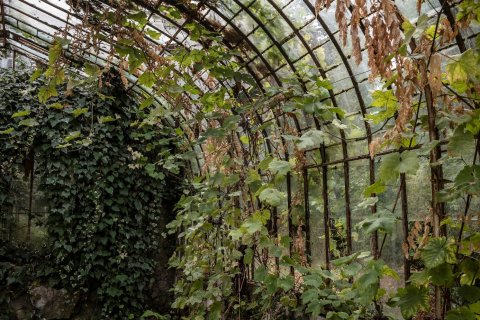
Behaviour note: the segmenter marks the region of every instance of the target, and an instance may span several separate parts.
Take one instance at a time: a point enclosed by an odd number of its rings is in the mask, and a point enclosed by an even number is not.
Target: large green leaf
[[[365,306],[370,304],[377,294],[379,288],[380,280],[382,276],[382,269],[384,265],[383,261],[379,260],[370,261],[361,274],[355,281],[352,287],[354,295],[356,301]]]
[[[285,198],[285,194],[274,188],[265,188],[259,195],[259,199],[263,202],[268,204],[274,207],[276,207],[280,206],[283,202]]]
[[[50,86],[45,86],[40,88],[39,90],[38,97],[40,102],[43,103],[44,103],[50,98],[58,95],[58,93],[54,85],[48,85]]]
[[[383,181],[379,180],[365,188],[364,193],[363,192],[364,197],[369,197],[373,195],[374,194],[378,194],[383,193],[386,189],[386,187]]]
[[[56,39],[55,39],[53,43],[50,47],[48,56],[49,60],[49,64],[51,65],[55,64],[62,52],[62,45],[61,40],[60,42],[58,38]]]
[[[430,279],[430,276],[426,269],[422,271],[416,272],[415,272],[410,276],[409,281],[411,284],[418,286],[423,286],[429,283]]]
[[[376,231],[381,231],[387,233],[391,233],[393,230],[395,225],[396,217],[392,214],[386,211],[383,211],[376,214],[369,216],[365,219],[360,222],[355,226],[367,234],[372,233]]]
[[[394,94],[392,90],[380,91],[382,90],[377,90],[372,93],[372,98],[373,100],[371,104],[374,107],[383,109],[367,115],[366,118],[373,121],[376,124],[380,123],[384,121],[389,118],[393,117],[395,113],[398,108],[398,101]]]
[[[277,284],[278,287],[281,288],[285,291],[287,291],[294,287],[294,279],[292,276],[288,275],[289,276],[282,277],[278,279]]]
[[[400,173],[404,173],[415,174],[417,171],[419,167],[419,163],[417,155],[415,151],[405,151],[400,154],[400,162],[398,165],[398,172]]]
[[[155,83],[156,82],[156,78],[153,72],[147,71],[146,71],[138,78],[138,82],[142,85],[147,86],[145,87],[151,88]]]
[[[474,146],[475,145],[474,141],[474,137],[472,133],[465,131],[465,126],[462,125],[456,128],[453,135],[449,139],[447,147],[448,154],[451,156],[461,156],[469,153],[473,154]]]
[[[476,286],[469,285],[465,285],[458,288],[457,292],[459,296],[460,296],[465,300],[471,303],[475,302],[480,301],[480,288]]]
[[[128,15],[128,18],[136,22],[142,27],[148,23],[148,18],[145,12],[143,11],[139,11],[135,13],[133,13]]]
[[[480,130],[480,110],[476,108],[476,110],[470,112],[469,114],[468,121],[465,122],[465,131],[466,131],[474,135],[478,134]]]
[[[307,304],[314,301],[318,300],[319,296],[319,290],[315,288],[311,288],[311,289],[306,290],[302,293],[301,297],[303,304]]]
[[[268,168],[271,172],[280,176],[284,176],[289,172],[291,171],[292,167],[292,165],[287,161],[277,159],[273,159],[269,164]]]
[[[406,319],[408,319],[415,315],[419,312],[423,310],[428,310],[429,306],[429,291],[427,287],[419,287],[408,285],[404,288],[399,288],[397,294],[398,299],[395,304],[401,309],[402,316]]]
[[[270,214],[268,210],[264,210],[260,211],[257,211],[251,216],[242,224],[241,229],[245,231],[249,234],[252,234],[256,232],[261,231],[263,226],[265,225],[268,220],[270,216]]]
[[[253,234],[261,230],[263,226],[263,224],[261,221],[253,219],[249,219],[242,224],[242,228],[249,234]]]
[[[303,283],[305,286],[309,286],[314,288],[318,288],[324,283],[323,278],[320,274],[316,273],[312,273],[314,274],[309,274],[304,276],[303,279]]]
[[[460,284],[465,285],[470,285],[480,278],[479,269],[480,271],[480,261],[477,260],[469,257],[460,262],[460,269],[462,273],[461,277],[460,278]]]
[[[434,268],[428,270],[428,274],[430,277],[431,282],[436,285],[449,287],[452,284],[454,280],[454,276],[452,271],[452,267],[450,264],[444,263]]]
[[[448,311],[446,318],[446,320],[474,320],[478,319],[472,311],[466,307],[461,307],[456,309]]]
[[[143,100],[141,104],[139,106],[139,110],[142,110],[146,108],[151,106],[154,102],[155,101],[153,96],[151,96]]]
[[[379,200],[378,197],[367,197],[361,202],[357,205],[357,208],[362,209],[366,209],[370,208],[375,205],[378,201]]]
[[[247,248],[245,251],[244,257],[243,258],[243,262],[246,264],[251,264],[253,261],[254,256],[254,252],[251,248]]]
[[[380,179],[384,181],[388,181],[396,179],[399,175],[401,173],[415,174],[419,167],[419,163],[417,155],[415,151],[405,151],[401,153],[394,153],[384,156],[382,159],[379,170]]]
[[[467,236],[461,241],[459,249],[459,253],[467,256],[471,256],[473,252],[480,252],[480,233],[476,232]]]
[[[480,192],[480,165],[473,165],[471,166],[466,166],[459,172],[454,181],[454,185],[458,190],[466,192],[470,194],[476,194]]]
[[[340,266],[346,264],[348,264],[355,260],[362,252],[358,251],[360,252],[356,252],[348,256],[342,257],[331,261],[332,264],[336,266]]]
[[[453,88],[460,93],[465,93],[470,86],[468,80],[478,77],[479,73],[478,62],[479,58],[477,54],[471,48],[460,55],[454,57],[450,59],[450,63],[447,64],[446,69],[447,80]]]
[[[101,71],[100,67],[94,64],[90,63],[85,63],[83,71],[90,77],[94,78],[99,76],[101,72]]]
[[[436,238],[432,238],[428,243],[422,250],[421,255],[423,261],[426,267],[431,269],[439,266],[444,263],[455,263],[456,259],[455,254],[455,247],[452,241],[448,240],[444,237],[438,237]]]
[[[297,144],[298,148],[302,150],[307,149],[316,148],[314,147],[319,147],[322,142],[323,144],[324,138],[324,134],[321,130],[312,129],[303,134],[298,140]]]

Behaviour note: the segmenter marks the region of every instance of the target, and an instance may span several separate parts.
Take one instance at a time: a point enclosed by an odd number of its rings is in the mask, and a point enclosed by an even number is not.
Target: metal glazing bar
[[[245,6],[241,1],[237,0],[233,0],[236,4],[240,6],[257,24],[261,26],[262,29],[267,36],[273,43],[277,45],[277,48],[284,58],[290,67],[292,71],[296,76],[300,84],[304,87],[304,83],[303,80],[298,73],[295,66],[292,63],[289,56],[287,55],[285,50],[284,49],[273,36],[269,30],[262,23],[257,16],[250,11],[250,9]]]

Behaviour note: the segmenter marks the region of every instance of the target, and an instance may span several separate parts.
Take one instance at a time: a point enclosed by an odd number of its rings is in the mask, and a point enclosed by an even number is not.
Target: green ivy
[[[29,84],[29,74],[2,71],[0,75],[0,127],[3,131],[1,149],[1,168],[7,170],[13,168],[12,159],[23,159],[26,154],[35,154],[36,175],[41,177],[41,186],[50,208],[47,224],[51,266],[44,269],[42,276],[58,287],[81,293],[81,303],[94,296],[100,307],[95,316],[102,318],[126,318],[132,314],[140,315],[144,311],[155,265],[155,259],[164,240],[161,235],[165,226],[173,217],[173,207],[183,184],[182,164],[173,158],[177,145],[170,128],[159,125],[136,125],[145,115],[137,109],[137,102],[128,96],[115,74],[106,75],[105,81],[110,84],[97,92],[91,88],[78,88],[70,95],[66,94],[64,88],[55,88],[60,93],[46,105],[38,101],[37,96],[43,85],[41,79]],[[1,200],[10,199],[7,188],[0,189]],[[8,186],[8,182],[2,174],[2,185]],[[167,253],[173,249],[166,246]]]

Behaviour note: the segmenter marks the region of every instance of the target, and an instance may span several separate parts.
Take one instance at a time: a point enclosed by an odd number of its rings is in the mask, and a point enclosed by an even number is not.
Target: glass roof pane
[[[265,25],[277,18],[278,18],[279,14],[277,10],[267,1],[269,0],[256,0],[248,9],[248,10],[251,14],[255,15],[257,19],[261,22],[262,25]]]
[[[277,47],[274,46],[265,52],[263,55],[267,60],[272,67],[276,69],[286,63],[286,62],[283,56]]]
[[[271,1],[274,2],[278,7],[283,8],[293,2],[293,0],[275,0]]]
[[[305,4],[303,0],[293,0],[287,7],[282,10],[289,18],[292,22],[296,28],[301,28],[310,21],[312,21],[315,17]]]
[[[358,99],[354,90],[350,90],[350,91],[345,92],[336,96],[336,98],[339,108],[344,109],[347,113],[351,112],[355,112],[359,111],[358,103]]]
[[[245,11],[241,11],[233,20],[233,23],[237,26],[238,26],[241,31],[245,34],[249,34],[256,26],[257,28],[257,24]]]
[[[292,69],[287,65],[285,65],[277,71],[276,72],[276,73],[281,80],[283,81],[287,79],[290,79],[292,74]]]
[[[224,28],[227,24],[227,23],[221,16],[214,12],[215,11],[210,10],[205,17],[206,22],[207,21],[214,26],[216,30],[218,30]]]
[[[221,0],[223,1],[218,1],[217,7],[216,8],[220,10],[227,18],[231,18],[238,13],[241,9],[240,7],[235,1],[231,0]]]
[[[295,60],[307,54],[307,50],[298,37],[294,37],[286,42],[283,46],[284,49],[288,54],[291,60]]]
[[[23,2],[17,1],[8,0],[5,6],[5,13],[19,20],[27,23],[31,25],[38,25],[40,21],[48,25],[59,28],[63,28],[66,24],[53,16],[46,13],[46,12],[39,10],[32,5],[27,4]],[[66,18],[66,14],[57,10],[58,15],[59,13],[59,18]],[[54,10],[52,7],[52,11]]]
[[[323,44],[320,50],[316,50],[316,54],[320,52],[320,58],[319,56],[320,61],[325,61],[325,65],[327,69],[335,65],[343,63],[342,62],[341,58],[335,47],[331,41],[327,41],[324,45]]]
[[[251,35],[248,38],[255,47],[259,49],[260,52],[263,52],[273,46],[271,39],[267,36],[263,30],[259,28]]]
[[[306,55],[294,64],[297,69],[306,74],[307,78],[309,76],[319,75],[319,71],[315,63],[310,55]]]
[[[410,20],[414,19],[418,17],[417,6],[417,2],[411,1],[397,1],[396,4],[399,9],[404,16],[408,19]],[[428,1],[422,2],[421,7],[421,13],[427,13],[433,9],[441,7],[441,5],[438,0],[430,0],[432,1]]]
[[[327,9],[325,8],[319,11],[319,19],[323,20],[323,21],[331,32],[333,33],[337,31],[338,27],[337,23],[335,19],[336,3],[335,1],[332,1],[331,6]],[[314,8],[315,6],[315,0],[308,0],[311,4]]]

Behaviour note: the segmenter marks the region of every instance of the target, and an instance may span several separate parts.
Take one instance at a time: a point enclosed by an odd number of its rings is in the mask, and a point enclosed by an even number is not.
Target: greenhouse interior
[[[47,319],[197,319],[306,319],[420,319],[480,320],[480,163],[480,17],[480,1],[474,0],[0,0],[0,320]]]

